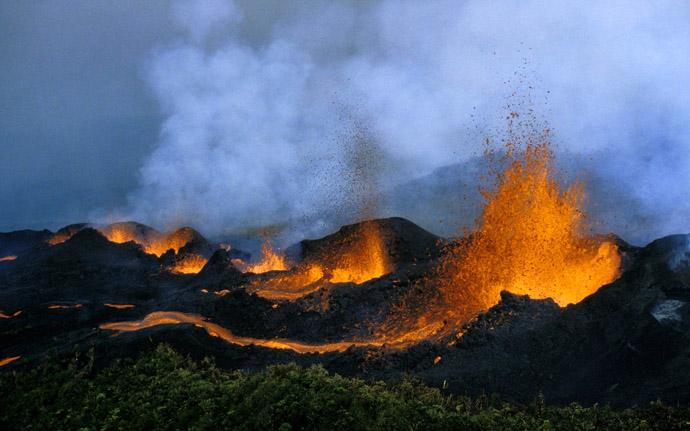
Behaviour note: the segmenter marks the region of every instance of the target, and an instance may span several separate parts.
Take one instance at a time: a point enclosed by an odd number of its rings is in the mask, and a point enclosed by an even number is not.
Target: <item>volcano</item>
[[[323,364],[326,368],[347,375],[390,378],[409,373],[456,393],[494,392],[516,400],[531,400],[538,392],[555,401],[607,402],[621,406],[660,398],[668,402],[689,402],[690,384],[684,371],[690,356],[690,308],[687,304],[690,285],[690,235],[678,235],[659,239],[640,249],[613,237],[599,239],[616,243],[621,257],[621,275],[572,305],[559,304],[549,297],[537,298],[504,289],[491,305],[460,321],[447,320],[418,336],[386,335],[391,322],[401,322],[420,311],[409,308],[411,302],[432,309],[446,285],[435,280],[439,265],[463,239],[442,239],[403,218],[369,220],[349,225],[324,238],[302,241],[283,252],[287,268],[259,273],[242,270],[242,263],[253,259],[246,253],[211,243],[191,228],[173,232],[172,237],[183,237],[188,242],[156,254],[146,245],[167,236],[141,224],[128,223],[102,227],[75,224],[54,233],[25,231],[2,234],[1,250],[17,258],[0,261],[0,328],[2,371],[33,366],[48,357],[93,348],[100,367],[116,358],[134,355],[151,344],[166,342],[196,357],[212,356],[225,368],[256,370],[275,363]],[[360,247],[371,232],[376,232],[386,264],[385,272],[365,280],[336,280],[332,275],[354,247]],[[200,256],[204,263],[195,271],[177,271],[174,264],[187,256]],[[131,233],[126,239],[109,237],[118,228]],[[311,278],[303,276],[316,265],[322,270]]]
[[[323,238],[303,240],[285,249],[276,248],[267,236],[257,257],[224,243],[211,242],[190,226],[164,232],[133,221],[104,225],[80,223],[55,231],[24,231],[1,234],[0,285],[0,363],[3,370],[35,366],[51,356],[68,356],[86,350],[93,351],[94,364],[103,367],[119,357],[128,357],[163,341],[195,357],[213,356],[222,367],[255,371],[278,363],[319,364],[342,375],[394,379],[409,373],[453,393],[477,395],[489,392],[523,403],[543,395],[553,402],[607,403],[622,406],[659,399],[668,403],[690,401],[690,375],[685,372],[690,354],[690,308],[687,304],[690,285],[690,235],[664,237],[644,247],[634,247],[614,235],[591,235],[582,207],[583,190],[578,182],[563,190],[552,173],[552,155],[547,136],[529,142],[518,152],[507,146],[494,186],[482,191],[486,201],[474,230],[456,238],[442,238],[403,218],[369,219],[345,226]]]

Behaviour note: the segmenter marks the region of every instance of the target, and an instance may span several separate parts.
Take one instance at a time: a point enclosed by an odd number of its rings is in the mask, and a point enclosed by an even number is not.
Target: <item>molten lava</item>
[[[139,321],[129,321],[100,324],[99,329],[128,332],[141,330],[161,325],[192,324],[205,330],[209,335],[220,338],[229,343],[244,346],[254,345],[274,349],[290,350],[300,353],[315,353],[342,352],[351,347],[382,346],[384,343],[380,341],[346,341],[327,343],[307,343],[285,339],[262,339],[235,335],[229,330],[217,324],[209,322],[202,316],[188,313],[171,311],[163,311],[161,312],[152,312]],[[402,346],[390,346],[392,347],[403,347]]]
[[[275,274],[268,278],[255,280],[247,290],[260,296],[272,300],[293,300],[320,289],[322,280],[332,283],[351,283],[360,284],[375,278],[383,276],[391,271],[391,267],[378,226],[372,222],[365,222],[360,229],[347,238],[346,242],[336,251],[325,251],[323,256],[312,258],[289,271]],[[271,249],[267,241],[262,248],[263,259],[259,263],[252,266],[245,267],[245,271],[260,273],[287,268],[284,257]]]
[[[52,305],[48,306],[48,309],[78,309],[82,307],[82,304],[73,304],[67,305],[55,304],[57,305]]]
[[[123,243],[132,241],[141,246],[146,253],[153,254],[159,257],[169,250],[173,250],[176,253],[188,243],[194,239],[194,230],[187,228],[182,228],[168,234],[161,234],[155,231],[141,231],[137,225],[126,223],[115,223],[98,230],[110,241],[117,243]]]
[[[104,303],[104,306],[109,308],[120,309],[130,309],[135,307],[135,305],[131,304],[120,304],[108,303]]]
[[[561,306],[578,302],[604,285],[615,280],[619,276],[620,258],[616,245],[587,236],[584,215],[582,209],[583,189],[579,182],[563,192],[553,176],[551,164],[553,156],[547,138],[538,143],[528,143],[520,158],[508,147],[509,166],[505,171],[497,176],[497,188],[483,192],[487,203],[478,222],[478,229],[471,236],[467,244],[459,245],[442,261],[441,271],[445,282],[443,291],[447,304],[457,304],[461,309],[472,308],[476,311],[492,306],[498,301],[500,290],[507,290],[517,294],[527,294],[533,298],[552,298]]]
[[[8,256],[0,257],[0,262],[5,261],[11,261],[16,259],[18,257],[14,255],[10,255]]]
[[[248,292],[255,293],[262,298],[273,300],[293,300],[299,298],[319,289],[320,284],[316,283],[324,278],[324,273],[322,268],[317,265],[307,265],[296,268],[290,272],[282,273],[274,276],[267,280],[258,280],[252,283],[247,289]]]
[[[192,228],[181,228],[171,233],[163,234],[146,226],[130,222],[114,223],[107,226],[97,228],[100,233],[112,242],[120,244],[128,242],[133,242],[140,246],[146,253],[155,255],[159,257],[171,250],[176,254],[186,245],[198,238],[198,234]],[[184,274],[198,273],[204,266],[208,259],[199,255],[188,255],[179,259],[168,269],[173,272]],[[62,243],[78,232],[84,226],[80,226],[56,233],[48,240],[48,244],[53,245]]]
[[[3,319],[8,319],[16,317],[22,314],[24,312],[21,310],[19,310],[11,314],[5,314],[4,312],[0,311],[0,318]]]
[[[195,274],[200,272],[207,263],[208,259],[202,256],[196,255],[188,255],[179,260],[171,267],[171,271],[175,273],[186,274]]]
[[[289,269],[284,255],[278,252],[274,251],[269,240],[267,238],[262,245],[262,257],[259,262],[245,265],[242,269],[245,272],[251,272],[257,274],[259,274],[271,271],[283,271]]]
[[[537,143],[528,142],[520,154],[509,145],[507,153],[508,168],[497,175],[495,188],[482,191],[486,204],[477,222],[477,229],[466,238],[453,243],[440,260],[435,277],[429,280],[439,285],[438,296],[430,289],[428,300],[420,305],[419,298],[408,299],[377,331],[379,337],[418,340],[458,328],[456,324],[467,320],[498,302],[502,290],[529,295],[533,299],[551,298],[561,306],[579,302],[619,276],[621,258],[615,243],[587,235],[587,227],[582,209],[583,187],[578,182],[563,192],[554,177],[551,164],[553,156],[546,136]]]
[[[371,222],[367,222],[363,224],[361,234],[357,238],[353,238],[351,247],[341,255],[337,257],[337,262],[331,273],[329,280],[333,283],[352,282],[358,284],[380,277],[390,272],[390,265],[387,253],[384,248],[380,230],[376,224]]]
[[[0,367],[4,366],[21,358],[21,356],[13,356],[15,357],[10,357],[2,359],[0,359]]]

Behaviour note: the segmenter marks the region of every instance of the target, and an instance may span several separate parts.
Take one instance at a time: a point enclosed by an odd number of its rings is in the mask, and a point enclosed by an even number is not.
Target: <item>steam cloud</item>
[[[147,67],[147,78],[166,115],[158,146],[142,166],[140,188],[130,195],[128,216],[160,226],[190,224],[217,234],[235,228],[273,223],[309,226],[305,234],[323,228],[339,216],[345,220],[354,214],[345,210],[354,191],[348,158],[361,134],[375,147],[376,183],[383,190],[429,174],[441,166],[466,162],[479,153],[483,138],[503,128],[508,97],[514,90],[530,92],[537,115],[552,126],[559,152],[569,154],[577,174],[580,170],[592,194],[593,217],[601,230],[613,230],[632,241],[642,242],[664,234],[690,231],[690,25],[690,6],[684,1],[534,1],[334,2],[295,4],[266,22],[245,11],[247,5],[217,0],[174,3],[172,12],[185,36],[158,48]],[[444,199],[462,199],[463,189]],[[523,89],[516,73],[528,77]]]

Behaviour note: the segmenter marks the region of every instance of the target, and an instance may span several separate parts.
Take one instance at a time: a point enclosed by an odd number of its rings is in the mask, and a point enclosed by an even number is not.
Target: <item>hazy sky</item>
[[[95,208],[115,208],[125,204],[127,193],[135,189],[139,169],[145,157],[155,148],[163,117],[157,102],[144,78],[146,63],[155,48],[169,42],[180,35],[168,1],[140,0],[42,0],[19,1],[0,1],[0,192],[0,231],[28,228],[56,228],[69,223],[86,220]],[[249,2],[257,24],[281,13],[281,2],[259,1]],[[245,30],[249,37],[259,40],[268,27],[259,25]]]
[[[479,152],[484,136],[500,137],[508,104],[516,102],[550,124],[559,153],[573,153],[600,188],[594,195],[606,219],[599,225],[640,241],[671,232],[690,231],[690,4],[685,1],[456,1],[234,1],[228,0],[176,1],[8,1],[0,2],[0,229],[57,227],[74,222],[132,218],[162,228],[188,223],[212,234],[251,224],[291,222],[306,235],[328,225],[328,216],[351,201],[361,177],[352,154],[367,154],[375,161],[365,179],[385,188],[427,175],[445,165],[464,162]]]

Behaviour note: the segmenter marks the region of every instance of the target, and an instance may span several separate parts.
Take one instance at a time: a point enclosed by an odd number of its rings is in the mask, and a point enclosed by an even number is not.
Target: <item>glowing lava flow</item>
[[[16,259],[18,257],[14,255],[10,255],[8,256],[0,257],[0,262],[5,261],[12,261]]]
[[[269,300],[293,300],[304,296],[320,288],[318,281],[323,280],[324,274],[320,266],[316,265],[309,265],[305,267],[299,267],[287,272],[275,275],[267,280],[258,280],[252,283],[247,287],[247,291]]]
[[[6,314],[1,311],[0,312],[0,318],[4,319],[8,319],[16,317],[22,314],[23,311],[22,310],[18,310],[12,314]]]
[[[47,307],[50,309],[78,309],[82,307],[82,304],[65,305],[55,304],[57,305],[51,305]]]
[[[109,308],[120,309],[130,309],[135,307],[135,305],[131,304],[120,304],[108,303],[104,303],[104,306]]]
[[[387,343],[380,341],[345,341],[329,343],[306,343],[285,339],[263,339],[238,336],[222,326],[206,321],[203,316],[189,313],[170,311],[152,312],[139,321],[129,321],[100,324],[99,329],[127,332],[136,331],[161,325],[192,324],[204,329],[210,335],[219,338],[229,343],[241,346],[249,346],[254,345],[272,349],[289,350],[302,354],[315,353],[342,352],[351,347],[382,346]]]
[[[2,359],[0,359],[0,367],[4,366],[21,358],[21,356],[13,356],[15,357],[10,357]]]

